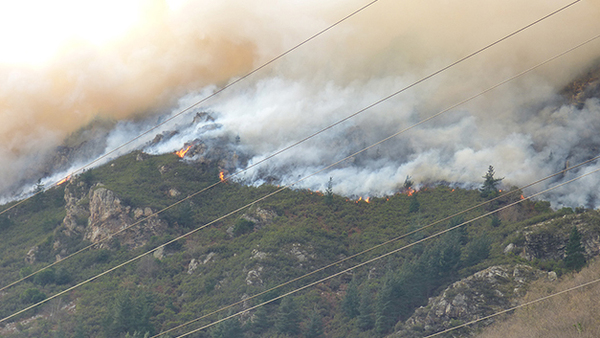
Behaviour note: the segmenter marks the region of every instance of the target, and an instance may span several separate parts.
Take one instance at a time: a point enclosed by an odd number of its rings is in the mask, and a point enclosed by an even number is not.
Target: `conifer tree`
[[[361,295],[359,307],[359,314],[357,318],[357,323],[360,330],[366,331],[371,330],[374,325],[374,317],[372,300],[372,296],[370,291],[368,287],[364,287],[361,292]]]
[[[398,298],[396,294],[396,283],[393,275],[390,271],[385,277],[381,288],[377,296],[376,304],[375,325],[376,331],[380,334],[385,334],[392,328],[398,319],[398,313],[396,305]]]
[[[214,338],[233,338],[231,337],[242,338],[243,336],[243,331],[240,322],[238,318],[232,318],[219,323],[211,332],[211,337]]]
[[[584,249],[581,243],[581,235],[576,227],[574,226],[571,231],[568,243],[567,243],[564,261],[565,265],[568,269],[575,270],[579,270],[585,265],[586,261],[584,254]]]
[[[276,316],[275,327],[279,333],[286,334],[294,335],[299,333],[300,329],[299,328],[300,314],[298,308],[296,304],[291,297],[285,297],[281,302]]]
[[[345,296],[341,304],[341,308],[344,314],[350,318],[356,318],[359,314],[359,310],[360,298],[358,290],[358,283],[354,277],[353,277],[347,288]]]
[[[483,176],[484,180],[482,187],[480,189],[481,197],[485,198],[490,199],[497,197],[499,192],[497,186],[504,178],[494,178],[495,173],[492,165],[490,165],[487,173]]]
[[[333,182],[332,183],[332,178],[331,176],[327,185],[327,190],[326,188],[324,199],[325,197],[325,202],[327,205],[331,205],[333,202],[333,192],[332,188]]]
[[[411,196],[409,208],[409,213],[414,213],[419,211],[420,207],[420,203],[417,198],[416,194],[414,194]]]
[[[309,320],[304,336],[306,338],[317,338],[322,337],[323,333],[323,325],[322,321],[321,316],[317,310],[315,309],[311,314]]]
[[[257,308],[257,309],[252,319],[251,329],[255,334],[260,334],[266,331],[272,324],[270,320],[265,306],[261,306]]]

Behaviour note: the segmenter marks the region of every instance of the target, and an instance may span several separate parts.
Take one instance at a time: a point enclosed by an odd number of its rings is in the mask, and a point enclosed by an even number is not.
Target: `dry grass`
[[[528,338],[538,337],[542,338],[589,337],[600,337],[600,282],[599,282],[546,300],[517,310],[507,320],[498,322],[484,329],[477,337],[482,338],[497,338],[518,337]],[[596,260],[579,273],[562,277],[558,282],[541,281],[533,284],[522,303],[529,302],[590,281],[600,278],[600,260]]]

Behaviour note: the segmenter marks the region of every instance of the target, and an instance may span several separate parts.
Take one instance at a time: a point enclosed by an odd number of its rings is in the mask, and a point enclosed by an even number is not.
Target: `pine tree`
[[[281,302],[276,316],[275,327],[279,333],[294,335],[299,333],[300,329],[299,328],[300,315],[297,306],[291,297],[285,297]]]
[[[398,319],[398,313],[396,305],[398,298],[396,294],[396,282],[392,273],[388,273],[384,279],[382,287],[378,293],[376,303],[375,326],[376,331],[380,334],[384,334],[390,331]]]
[[[492,165],[490,165],[487,173],[483,176],[484,180],[482,187],[480,189],[481,197],[491,199],[497,197],[499,192],[497,186],[504,178],[494,178],[495,173]]]
[[[409,213],[414,213],[419,211],[420,207],[420,203],[417,198],[416,194],[414,194],[411,196],[409,208]]]
[[[581,235],[575,226],[574,226],[571,231],[568,243],[567,243],[564,261],[565,265],[568,269],[575,270],[579,270],[585,265],[586,261],[584,254],[584,249],[581,243]]]
[[[265,306],[260,306],[262,307],[258,307],[252,319],[251,329],[253,333],[259,334],[263,333],[271,326],[271,322],[268,315],[267,310]]]
[[[240,322],[238,318],[232,318],[219,323],[211,332],[211,338],[232,338],[234,337],[239,338],[243,338],[243,331]]]
[[[346,291],[346,294],[341,304],[341,308],[344,314],[350,318],[356,318],[359,314],[359,310],[360,298],[358,290],[358,283],[355,278],[352,278],[351,282],[350,282]]]
[[[325,197],[325,202],[327,205],[331,205],[333,202],[333,194],[332,185],[333,185],[332,181],[332,177],[331,176],[327,185],[327,190],[326,188],[324,199]]]
[[[322,321],[321,316],[317,310],[315,309],[310,316],[309,321],[304,334],[305,338],[318,338],[322,336],[323,332],[323,325]]]
[[[360,330],[366,331],[371,330],[374,325],[374,319],[372,299],[372,295],[368,287],[364,287],[361,292],[361,295],[359,307],[359,315],[357,318],[357,323]]]

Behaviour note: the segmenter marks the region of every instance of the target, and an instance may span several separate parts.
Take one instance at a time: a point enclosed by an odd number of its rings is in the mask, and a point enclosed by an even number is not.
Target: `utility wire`
[[[475,320],[456,326],[452,328],[429,335],[423,338],[428,338],[437,336],[441,334],[450,332],[457,329],[472,325],[478,322],[489,319],[502,314],[524,307],[558,296],[593,284],[600,282],[600,279],[596,279],[570,288],[539,298],[535,300],[524,303],[495,313]]]
[[[488,92],[497,87],[539,67],[575,49],[600,37],[600,35],[598,35],[575,47],[568,50],[508,79],[452,106],[428,118],[421,121],[414,125],[401,130],[394,134],[386,138],[352,154],[294,182],[280,188],[264,196],[226,214],[204,225],[148,251],[126,261],[116,266],[79,283],[44,300],[30,306],[7,317],[0,319],[0,323],[17,315],[47,302],[72,290],[133,262],[157,250],[195,233],[202,229],[250,207],[255,204],[268,198],[290,187],[337,165],[355,156],[387,141],[393,138],[446,112],[460,105],[470,101]],[[166,210],[186,200],[194,197],[204,190],[201,190],[165,208],[160,211],[153,214],[154,215]]]
[[[368,260],[316,281],[295,289],[277,297],[223,318],[176,337],[181,338],[210,327],[224,321],[238,316],[245,312],[255,309],[308,288],[314,286],[363,266],[379,260],[431,239],[442,235],[472,222],[491,215],[508,208],[545,193],[597,172],[600,171],[600,167],[592,171],[534,194],[525,198],[479,216],[467,221],[414,242],[376,257]],[[152,338],[159,337],[161,334],[150,337]]]
[[[283,149],[273,154],[259,162],[259,164],[323,132],[332,128],[393,97],[459,64],[513,36],[550,17],[568,8],[582,0],[576,0],[568,4],[516,31],[456,61],[437,71],[430,74],[392,94],[368,106],[349,116],[330,125]],[[307,39],[285,52],[281,54],[247,74],[239,78],[213,93],[182,110],[178,113],[144,132],[131,140],[101,156],[95,160],[75,170],[72,174],[79,172],[120,149],[130,144],[139,139],[143,136],[178,117],[200,104],[216,96],[225,90],[250,76],[274,62],[278,60],[351,17],[372,5],[379,0],[374,0]],[[0,215],[23,203],[30,198],[42,192],[41,191],[23,200],[0,212]],[[64,180],[68,180],[71,174],[61,180],[57,181],[54,185]]]
[[[349,14],[322,30],[314,34],[293,47],[275,57],[241,77],[229,83],[220,89],[188,106],[176,114],[140,134],[132,139],[102,155],[96,159],[80,167],[62,179],[51,185],[55,186],[60,182],[67,180],[73,175],[96,163],[132,143],[151,132],[184,114],[197,106],[218,95],[229,88],[244,80],[275,62],[328,31],[379,1],[380,0],[373,0],[360,8]],[[0,212],[0,215],[23,203],[27,200],[43,192],[42,190],[23,200]],[[571,5],[582,0],[578,0],[570,4]]]
[[[295,278],[265,290],[252,296],[218,309],[209,313],[160,333],[162,335],[184,327],[198,321],[236,306],[288,285],[334,266],[341,264],[347,261],[397,241],[434,226],[481,207],[530,187],[549,179],[564,174],[568,171],[600,159],[600,155],[588,160],[545,177],[529,184],[518,189],[507,192],[487,201],[483,202],[419,228],[391,239],[327,265]],[[157,335],[150,338],[159,337]]]
[[[298,145],[374,107],[413,87],[422,82],[437,75],[450,68],[478,54],[536,24],[568,8],[581,0],[577,0],[533,22],[474,52],[427,76],[375,102],[352,114],[274,153],[252,165],[229,176],[222,181],[217,182],[203,189],[134,223],[110,235],[95,243],[89,245],[65,257],[60,261],[54,262],[20,279],[0,288],[0,292],[25,280],[41,272],[94,246],[104,242],[125,231],[177,205],[238,175],[245,172]],[[536,66],[524,72],[493,87],[489,88],[486,92],[491,90],[503,84],[561,56],[592,41],[598,37],[595,37]],[[409,130],[438,116],[451,109],[485,93],[484,92],[464,101],[395,134],[390,137],[391,138],[401,133]],[[328,28],[328,29],[373,4],[376,0],[347,16]],[[170,119],[175,118],[196,105],[210,98],[218,93],[218,92],[187,108]],[[0,215],[25,201],[24,200],[1,212]],[[295,49],[310,40],[306,40],[293,48]],[[273,61],[292,51],[293,49],[272,60]],[[311,39],[323,33],[325,30],[309,38]],[[268,63],[254,70],[254,73],[268,64]],[[377,145],[387,140],[386,139],[372,146]],[[208,224],[198,229],[198,230],[208,226]],[[222,91],[228,87],[226,87],[220,90]]]

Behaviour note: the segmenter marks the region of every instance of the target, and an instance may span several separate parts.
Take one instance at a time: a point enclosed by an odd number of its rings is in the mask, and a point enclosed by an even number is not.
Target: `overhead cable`
[[[174,115],[166,119],[160,123],[150,128],[128,141],[116,147],[92,161],[78,168],[65,177],[53,183],[52,186],[56,186],[59,182],[63,182],[67,180],[73,175],[89,167],[130,144],[160,127],[188,112],[195,107],[218,95],[229,88],[244,80],[306,44],[350,18],[366,9],[380,0],[374,0],[342,18],[306,39],[284,52],[271,59],[265,63],[246,74],[238,78],[200,100],[199,100],[183,109]],[[43,192],[43,190],[36,193],[4,210],[0,211],[0,215],[23,203],[27,200]],[[573,4],[581,0],[571,3]]]
[[[379,248],[398,241],[402,239],[444,222],[448,221],[456,217],[484,206],[498,200],[514,194],[521,190],[526,189],[556,176],[563,175],[568,171],[585,165],[600,159],[600,155],[550,175],[531,183],[518,189],[503,193],[496,197],[463,210],[419,228],[386,241],[337,261],[329,264],[305,274],[260,292],[252,296],[245,298],[242,300],[220,308],[195,319],[179,325],[161,333],[161,335],[168,333],[186,326],[198,321],[229,309],[235,306],[239,305],[293,283],[308,277],[332,267],[338,265]]]
[[[0,320],[0,323],[17,315],[45,303],[78,287],[86,284],[96,279],[133,262],[168,245],[173,243],[228,217],[248,208],[255,204],[268,198],[290,187],[337,165],[351,158],[391,139],[396,136],[430,120],[458,106],[474,99],[505,83],[525,74],[575,49],[600,37],[598,34],[596,37],[589,39],[585,42],[580,44],[525,71],[485,90],[428,118],[425,119],[410,127],[405,128],[390,136],[350,155],[294,182],[280,188],[266,195],[228,213],[204,225],[146,252],[128,260],[114,267],[94,276],[52,296]],[[186,200],[194,197],[199,194],[201,190],[160,211],[153,214],[154,215],[166,210]]]
[[[539,192],[497,209],[476,217],[470,220],[431,235],[404,246],[363,262],[341,271],[305,285],[269,300],[243,310],[188,332],[176,337],[181,338],[208,328],[226,320],[236,317],[246,312],[276,301],[285,297],[319,284],[333,278],[349,272],[357,268],[361,267],[379,260],[429,240],[440,236],[475,221],[494,214],[498,212],[553,190],[600,171],[600,168],[594,170]],[[163,333],[150,337],[152,338],[159,337]]]
[[[109,240],[115,236],[127,230],[144,222],[150,218],[178,205],[191,198],[220,184],[225,181],[251,169],[292,148],[374,107],[417,85],[470,58],[513,36],[538,23],[568,8],[581,0],[577,0],[535,21],[468,55],[393,93],[330,125],[272,154],[242,170],[238,171],[224,179],[206,187],[197,192],[182,199],[116,232],[65,257],[60,261],[54,262],[20,279],[0,288],[0,292],[25,280],[61,262],[79,254],[98,244]],[[454,108],[488,92],[499,86],[520,76],[596,39],[597,37],[591,39],[521,73],[492,87],[485,91],[455,105],[413,125],[371,146],[371,148],[432,119]],[[371,5],[377,0],[366,5],[334,24],[336,25]],[[176,115],[173,118],[180,115],[186,111],[212,97],[212,95],[192,105]],[[25,199],[7,209],[3,210],[0,215],[25,201]],[[294,50],[292,49],[269,62],[271,62]],[[310,38],[311,39],[325,32],[324,30]],[[310,40],[305,40],[304,42],[294,48],[297,48]],[[255,72],[268,64],[266,64],[253,71]],[[201,229],[209,225],[204,225]]]
[[[239,78],[204,98],[194,103],[176,114],[125,143],[112,150],[89,163],[77,169],[56,183],[68,180],[71,175],[83,170],[111,154],[134,142],[150,132],[180,116],[195,107],[218,95],[225,90],[245,79],[288,54],[334,27],[363,10],[369,7],[379,0],[374,0],[366,5],[319,32],[287,51],[281,54],[247,74]],[[348,120],[377,105],[445,71],[461,63],[507,39],[556,14],[568,8],[582,0],[576,0],[568,4],[543,17],[484,47],[432,73],[386,97],[370,105],[347,117],[334,123],[279,151],[267,157],[259,162],[259,164],[329,129]],[[40,193],[41,191],[19,202],[4,210],[0,211],[0,215],[19,205],[28,199]]]
[[[428,338],[438,336],[442,334],[450,332],[476,323],[485,320],[490,319],[499,315],[513,311],[536,303],[541,302],[560,295],[580,289],[584,287],[592,285],[600,282],[600,279],[596,279],[564,290],[527,302],[513,307],[512,307],[478,319],[465,323],[456,326],[424,337],[424,338]]]

